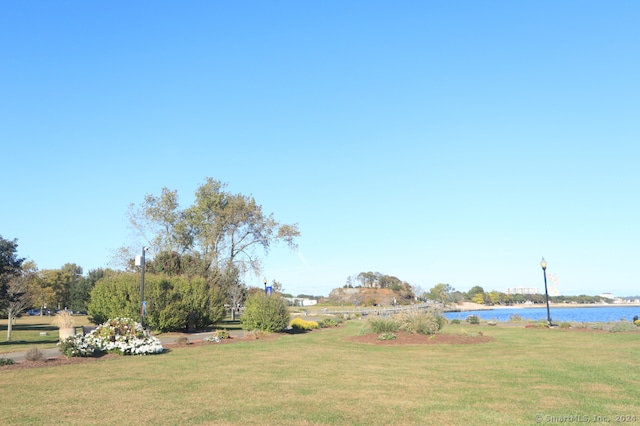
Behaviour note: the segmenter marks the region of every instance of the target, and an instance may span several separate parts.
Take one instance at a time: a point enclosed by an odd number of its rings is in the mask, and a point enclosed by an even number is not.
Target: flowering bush
[[[305,331],[309,330],[316,329],[319,327],[318,323],[314,321],[307,321],[300,318],[294,318],[290,323],[290,325],[293,329],[301,331]]]
[[[73,336],[60,343],[61,348],[66,355],[70,357],[77,356],[90,356],[97,352],[101,352],[118,353],[124,355],[145,355],[149,354],[162,353],[163,349],[160,340],[150,335],[148,331],[144,330],[140,324],[131,319],[125,318],[120,318],[107,321],[85,336]]]

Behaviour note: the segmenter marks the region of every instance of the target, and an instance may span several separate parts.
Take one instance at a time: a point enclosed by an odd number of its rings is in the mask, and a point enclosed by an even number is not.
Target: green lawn
[[[445,328],[446,333],[479,332],[495,337],[494,342],[472,345],[375,346],[347,342],[343,338],[357,334],[364,321],[353,320],[338,329],[318,330],[307,334],[287,335],[271,341],[256,341],[177,348],[165,354],[145,357],[117,357],[79,365],[0,372],[0,387],[4,389],[0,411],[0,424],[244,424],[303,425],[322,424],[351,425],[428,424],[447,425],[536,424],[536,416],[541,415],[544,424],[574,416],[607,417],[614,423],[617,415],[640,416],[640,356],[640,334],[538,329],[526,329],[522,326],[503,327],[450,325]]]

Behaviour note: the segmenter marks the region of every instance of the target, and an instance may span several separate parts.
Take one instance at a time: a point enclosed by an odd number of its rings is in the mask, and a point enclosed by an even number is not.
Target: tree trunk
[[[13,315],[11,311],[9,311],[8,314],[7,332],[7,336],[6,341],[9,342],[11,341],[12,326],[13,320]]]

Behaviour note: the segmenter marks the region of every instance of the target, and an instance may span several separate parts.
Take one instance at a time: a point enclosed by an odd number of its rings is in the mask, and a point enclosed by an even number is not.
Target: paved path
[[[161,335],[157,336],[163,345],[173,343],[180,337],[186,337],[191,341],[202,340],[213,335],[213,332],[203,332],[201,333],[171,333],[167,335]],[[16,363],[25,361],[26,351],[19,351],[21,352],[0,353],[0,358],[4,358],[13,359]],[[45,359],[50,359],[59,357],[63,354],[58,347],[43,349]],[[244,332],[235,330],[228,332],[234,337],[243,337]]]

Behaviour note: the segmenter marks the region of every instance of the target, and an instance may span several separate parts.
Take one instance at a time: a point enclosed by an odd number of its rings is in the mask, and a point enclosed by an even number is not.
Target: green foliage
[[[496,326],[498,322],[496,321],[498,320],[492,319],[488,321],[487,320],[487,324],[491,326]]]
[[[453,319],[449,322],[452,324],[456,324],[456,325],[461,323],[460,319]]]
[[[476,325],[480,324],[480,317],[476,315],[470,315],[466,318],[466,322],[470,324]]]
[[[225,314],[222,296],[217,287],[209,284],[205,279],[200,277],[174,276],[145,274],[145,298],[147,305],[145,324],[154,330],[163,331],[185,330],[189,316],[198,330],[222,320]],[[93,289],[89,306],[90,320],[95,323],[101,323],[110,318],[122,317],[133,318],[139,317],[141,308],[140,297],[140,274],[120,273],[107,276],[99,281]]]
[[[571,323],[567,322],[563,322],[559,324],[559,327],[562,329],[570,329],[571,327]]]
[[[514,322],[518,322],[523,321],[523,318],[518,314],[511,314],[509,317],[509,321]]]
[[[325,328],[336,327],[343,321],[337,318],[324,318],[318,323],[320,328]]]
[[[622,332],[638,332],[639,330],[637,326],[630,322],[623,321],[619,322],[616,322],[613,326],[609,331],[613,333]]]
[[[218,330],[216,331],[212,334],[220,339],[230,339],[231,337],[230,333],[228,331],[224,330]]]
[[[378,336],[378,340],[384,340],[382,341],[390,340],[394,340],[398,337],[395,334],[391,333],[383,333]]]
[[[395,332],[400,329],[400,325],[395,319],[391,318],[372,318],[368,320],[368,325],[374,333],[382,333]]]
[[[400,330],[416,334],[423,334],[425,335],[434,334],[440,331],[446,322],[446,318],[433,309],[425,310],[416,310],[418,309],[404,312],[396,316],[396,321],[398,321],[400,325]]]
[[[247,298],[245,305],[245,310],[241,318],[242,327],[247,330],[256,330],[266,332],[275,332],[283,330],[289,325],[290,315],[284,299],[275,295],[268,296],[261,292],[257,292]]]
[[[294,318],[290,323],[290,325],[293,329],[303,331],[308,331],[310,330],[319,328],[319,326],[318,322],[312,321],[303,320],[302,318]]]
[[[14,360],[10,358],[0,357],[0,366],[10,365],[14,365],[15,363],[15,361]]]

